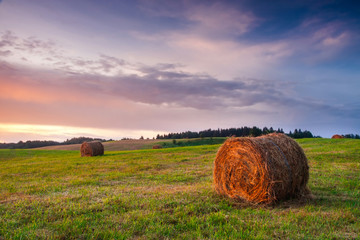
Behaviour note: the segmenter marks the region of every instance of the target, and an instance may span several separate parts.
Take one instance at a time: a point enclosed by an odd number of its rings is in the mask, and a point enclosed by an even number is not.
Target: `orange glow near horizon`
[[[84,127],[49,125],[22,124],[6,123],[0,123],[0,142],[36,140],[51,140],[62,141],[70,138],[83,136],[88,137],[110,139],[110,138],[118,140],[124,137],[138,138],[141,136],[152,138],[152,137],[156,136],[157,133],[153,131],[126,130],[116,129],[103,129]],[[15,135],[18,140],[10,140],[10,136],[13,139]],[[27,139],[22,138],[27,135]]]

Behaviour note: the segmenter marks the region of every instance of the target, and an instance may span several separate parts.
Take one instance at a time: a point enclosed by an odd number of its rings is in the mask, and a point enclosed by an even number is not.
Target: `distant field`
[[[214,192],[212,180],[213,162],[219,145],[212,145],[127,151],[107,151],[104,156],[81,158],[77,151],[33,150],[0,150],[0,239],[201,239],[360,239],[360,140],[342,139],[302,139],[298,141],[303,148],[309,160],[310,170],[310,187],[314,196],[312,200],[289,200],[270,207],[248,205],[220,197]]]
[[[173,140],[169,139],[157,140],[126,140],[106,142],[103,143],[105,151],[117,151],[132,150],[151,149],[155,145],[160,145],[164,148],[177,147],[189,146],[210,145],[223,143],[227,138],[199,138],[197,139],[187,139]],[[71,150],[69,151],[78,150],[79,152],[81,144],[72,144],[70,145],[60,145],[43,147],[39,148],[34,148],[40,150]]]
[[[105,151],[117,151],[130,150],[151,149],[153,145],[155,145],[159,143],[160,142],[169,142],[172,140],[123,140],[119,141],[105,142],[103,143]],[[72,144],[70,145],[62,145],[50,146],[38,148],[36,149],[47,150],[80,150],[80,148],[81,144]]]

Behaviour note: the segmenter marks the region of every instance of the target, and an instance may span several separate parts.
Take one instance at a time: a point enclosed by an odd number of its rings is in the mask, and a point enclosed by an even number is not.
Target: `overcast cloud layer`
[[[96,1],[33,1],[14,0],[0,2],[0,110],[2,114],[0,121],[0,141],[12,141],[50,138],[62,139],[79,134],[118,139],[124,137],[154,136],[158,133],[179,131],[248,126],[271,126],[288,130],[299,128],[311,130],[314,134],[329,137],[333,134],[359,133],[360,105],[360,60],[358,8],[346,2],[321,3],[293,2],[279,2],[277,6],[243,1],[236,3],[229,1],[128,1],[100,3]],[[56,134],[39,131],[41,125],[55,126]],[[71,128],[70,132],[58,133],[62,128]]]

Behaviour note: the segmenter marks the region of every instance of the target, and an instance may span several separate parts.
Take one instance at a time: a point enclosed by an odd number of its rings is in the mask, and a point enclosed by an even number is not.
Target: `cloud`
[[[30,37],[22,38],[17,36],[10,30],[0,34],[0,58],[9,56],[13,57],[7,61],[11,62],[25,64],[40,67],[45,67],[51,69],[56,69],[67,72],[69,74],[87,73],[94,74],[116,75],[123,71],[126,73],[133,71],[134,67],[122,59],[104,54],[100,54],[99,58],[95,60],[91,60],[76,56],[72,56],[52,40],[48,40],[44,41],[35,37]]]
[[[4,46],[13,47],[12,51],[6,49],[6,54],[10,54],[16,50],[45,53],[42,58],[43,63],[47,63],[48,70],[25,68],[3,62],[0,66],[2,70],[2,88],[1,93],[6,97],[20,101],[30,101],[44,104],[59,102],[89,102],[97,104],[87,96],[103,96],[108,95],[131,102],[176,108],[190,108],[202,110],[207,109],[256,107],[260,110],[277,107],[288,108],[289,103],[298,104],[312,108],[327,109],[323,106],[315,104],[311,106],[312,102],[308,104],[294,93],[296,82],[284,84],[284,81],[270,81],[257,78],[227,78],[216,76],[206,73],[198,73],[182,70],[187,67],[182,64],[162,63],[151,65],[140,63],[132,63],[123,59],[105,54],[100,54],[96,59],[87,59],[75,56],[70,56],[51,40],[43,41],[33,37],[21,39],[8,30],[1,37],[0,43]],[[266,67],[272,66],[282,59],[286,58],[296,53],[298,47],[294,43],[306,40],[282,41],[247,45],[229,40],[210,39],[194,36],[173,33],[166,37],[169,44],[181,49],[189,49],[184,53],[193,56],[193,61],[204,65],[217,67],[219,63],[223,71],[227,72],[227,65],[231,69],[235,63],[243,68],[255,71],[257,68],[266,71]],[[341,44],[341,40],[347,36],[333,25],[313,31],[308,30],[310,25],[312,29],[314,24],[304,23],[301,27],[303,32],[310,31],[313,37],[306,41],[316,42],[325,46]],[[336,31],[339,35],[334,35]]]
[[[61,71],[19,68],[2,62],[0,66],[0,82],[2,87],[0,93],[2,99],[7,100],[50,106],[57,103],[59,106],[72,104],[82,109],[91,106],[99,109],[104,102],[97,100],[102,99],[110,103],[110,108],[117,106],[117,102],[126,102],[128,106],[140,104],[144,104],[152,108],[181,109],[191,109],[203,111],[218,111],[254,108],[260,111],[277,109],[277,111],[292,111],[295,106],[310,111],[319,111],[331,114],[340,114],[352,117],[359,114],[359,109],[345,106],[340,104],[336,106],[330,105],[315,99],[305,99],[293,93],[296,92],[294,83],[289,82],[244,78],[240,78],[232,80],[221,80],[205,74],[195,74],[178,70],[174,64],[159,64],[154,66],[138,65],[135,70],[141,74],[136,74],[109,76],[99,74],[77,73],[73,75],[65,74]]]
[[[173,69],[174,65],[159,64],[159,65],[146,67],[142,65],[136,70],[142,74],[138,75],[119,75],[110,77],[98,74],[92,74],[78,73],[74,76],[65,75],[60,71],[44,71],[38,70],[34,71],[30,69],[12,70],[10,67],[0,73],[1,81],[2,85],[1,94],[3,98],[6,97],[23,101],[30,101],[42,103],[60,102],[74,102],[80,99],[88,100],[86,96],[111,95],[118,98],[147,104],[162,105],[162,104],[180,107],[187,107],[199,109],[212,109],[220,107],[236,107],[249,106],[264,101],[264,98],[269,99],[268,94],[264,95],[265,91],[269,91],[273,94],[277,95],[281,94],[272,85],[263,81],[256,81],[250,80],[242,81],[238,80],[234,81],[221,81],[212,77],[207,75],[193,74],[180,71]],[[5,69],[8,64],[3,63],[1,68]],[[265,97],[259,97],[262,93]],[[24,76],[34,76],[29,78]]]
[[[157,31],[151,32],[139,30],[134,30],[130,32],[131,36],[141,41],[162,46],[172,54],[167,54],[167,59],[185,64],[189,71],[205,72],[225,78],[231,78],[239,76],[239,72],[243,75],[251,76],[251,73],[258,72],[260,65],[263,71],[271,65],[276,64],[275,56],[267,64],[259,50],[261,47],[265,51],[269,51],[270,44],[259,46],[255,49],[253,45],[239,42],[240,37],[254,28],[257,24],[258,19],[252,12],[238,6],[234,6],[218,1],[203,2],[183,1],[164,3],[156,1],[144,1],[142,8],[145,13],[151,16],[166,20],[168,18],[174,19],[183,24],[176,24],[174,28],[165,28]],[[157,52],[151,52],[147,54],[160,54]],[[276,42],[275,46],[280,46]],[[276,57],[280,57],[279,53]]]
[[[208,35],[214,37],[227,37],[231,36],[234,37],[239,36],[249,31],[250,28],[253,27],[256,21],[256,17],[249,11],[240,10],[234,7],[224,4],[220,2],[217,2],[204,5],[194,5],[188,8],[185,12],[185,16],[189,21],[193,22],[191,29],[194,32],[200,33],[202,35]]]
[[[25,38],[21,38],[17,36],[11,31],[6,31],[2,33],[0,33],[0,48],[13,48],[17,50],[24,51],[32,53],[38,53],[36,54],[47,52],[54,54],[56,48],[56,44],[53,41],[49,40],[45,41],[38,39],[37,38],[33,36]]]
[[[6,57],[11,55],[13,53],[9,50],[1,51],[0,49],[0,57]]]
[[[182,64],[164,63],[149,65],[142,63],[133,63],[117,57],[102,54],[92,60],[63,54],[57,63],[51,58],[46,61],[54,65],[52,69],[29,67],[4,61],[0,62],[0,110],[3,114],[2,122],[105,128],[160,131],[168,131],[199,130],[211,127],[230,127],[242,125],[270,125],[284,127],[290,122],[297,127],[303,121],[324,123],[324,118],[339,120],[342,116],[348,119],[358,119],[360,115],[359,104],[333,104],[318,98],[305,98],[297,92],[299,82],[261,79],[257,78],[239,78],[229,79],[221,78],[205,73],[196,73],[184,70]],[[268,53],[279,54],[277,50],[269,47]],[[255,47],[252,51],[264,51]]]
[[[222,78],[233,78],[239,76],[248,76],[261,78],[275,73],[274,69],[281,69],[298,68],[299,64],[306,67],[326,63],[347,57],[342,53],[351,47],[359,35],[354,29],[349,19],[337,18],[330,20],[324,14],[320,14],[315,17],[297,18],[298,25],[294,25],[290,28],[282,28],[276,38],[268,38],[260,30],[264,28],[271,28],[261,16],[256,16],[252,11],[238,5],[221,2],[210,1],[205,4],[183,1],[172,4],[163,4],[152,1],[144,6],[151,16],[172,18],[184,23],[173,29],[165,29],[151,33],[147,31],[134,31],[130,33],[133,37],[144,42],[166,46],[166,52],[170,51],[176,60],[182,63],[186,63],[189,71],[203,71]],[[170,14],[176,12],[175,16]]]
[[[340,20],[326,21],[320,18],[306,18],[297,28],[290,31],[291,35],[287,39],[288,44],[293,50],[294,56],[300,58],[304,63],[311,64],[317,64],[331,60],[336,60],[340,57],[342,57],[342,51],[346,48],[350,48],[353,44],[352,40],[357,39],[359,35],[351,29],[351,25],[344,21]]]
[[[234,37],[244,34],[256,23],[257,19],[251,11],[246,11],[242,8],[236,7],[222,2],[216,1],[197,2],[191,1],[140,1],[140,9],[148,15],[154,17],[177,20],[181,24],[177,24],[178,28],[175,30],[187,31],[201,35],[218,38],[222,36],[222,38],[231,36]]]
[[[40,8],[23,5],[20,12],[28,16],[30,28],[25,31],[23,22],[17,22],[11,8],[6,13],[4,26],[13,31],[0,32],[0,86],[0,107],[2,114],[2,122],[28,122],[34,124],[47,124],[132,129],[162,130],[166,131],[199,130],[209,127],[230,127],[242,125],[270,125],[284,127],[288,124],[312,126],[314,122],[324,126],[329,122],[346,124],[359,118],[358,89],[358,71],[348,69],[357,67],[356,51],[351,54],[356,63],[342,61],[357,43],[359,35],[350,18],[339,18],[327,13],[312,15],[307,3],[283,3],[274,8],[263,5],[258,8],[252,3],[228,1],[159,1],[146,0],[136,2],[137,7],[131,4],[90,4],[83,10],[83,4],[60,4],[58,10],[66,6],[67,11],[60,12],[54,19],[49,12],[52,4]],[[326,67],[329,63],[340,63],[332,69]],[[73,21],[72,25],[63,25],[64,21]],[[92,13],[103,15],[95,20]],[[36,36],[26,37],[26,32]],[[360,126],[357,122],[351,126]]]
[[[30,37],[22,40],[24,41],[18,45],[19,49],[22,50],[29,51],[27,52],[33,53],[35,52],[40,53],[44,51],[53,51],[56,44],[52,41],[51,40],[45,41],[40,40],[34,37]]]
[[[290,102],[297,98],[286,92],[293,92],[294,86],[284,85],[283,81],[274,81],[262,80],[258,77],[228,78],[221,75],[217,76],[210,73],[198,73],[184,69],[190,68],[181,64],[167,63],[162,63],[151,65],[140,63],[132,63],[123,59],[105,54],[100,54],[96,59],[87,59],[75,56],[70,56],[51,40],[43,41],[34,37],[20,38],[10,31],[6,31],[0,38],[0,46],[13,48],[3,51],[2,55],[28,52],[42,55],[42,62],[48,66],[48,71],[39,69],[33,70],[23,68],[18,71],[3,71],[3,78],[13,79],[14,84],[7,82],[3,84],[2,94],[17,99],[30,99],[41,102],[67,101],[75,101],[79,96],[84,99],[89,92],[93,94],[110,94],[116,97],[139,103],[199,109],[236,108],[247,107],[256,105],[273,106],[285,106],[284,102]],[[304,41],[309,41],[313,46],[317,44],[323,48],[332,47],[344,44],[344,39],[348,38],[348,33],[339,29],[340,24],[318,25],[309,20],[300,26],[300,32],[313,36],[309,38],[290,39],[268,43],[246,44],[230,40],[211,39],[197,35],[181,34],[174,32],[165,37],[168,45],[179,49],[177,56],[184,56],[184,59],[190,59],[206,69],[219,67],[225,73],[230,72],[235,66],[239,66],[240,74],[243,68],[254,73],[257,69],[266,72],[267,68],[275,65],[281,60],[297,54]],[[222,9],[223,5],[218,6],[213,4],[208,7],[194,7],[193,12],[202,12],[207,16],[209,12]],[[33,98],[22,90],[21,84],[29,87],[28,92],[32,93]],[[206,18],[199,14],[199,24],[205,24]],[[30,58],[20,57],[27,62],[35,62]],[[4,70],[9,64],[2,63]],[[310,48],[304,52],[314,50]],[[23,76],[37,76],[28,78]],[[56,92],[63,92],[59,96]]]
[[[0,47],[13,46],[16,40],[17,42],[18,38],[18,37],[14,35],[11,31],[6,31],[2,33],[0,37]]]

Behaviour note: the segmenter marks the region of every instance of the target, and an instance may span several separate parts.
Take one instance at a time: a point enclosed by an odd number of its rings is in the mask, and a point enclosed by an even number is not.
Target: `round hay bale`
[[[340,139],[345,138],[343,136],[336,134],[332,136],[332,139]]]
[[[80,151],[81,151],[81,157],[88,156],[94,156],[103,155],[104,153],[104,147],[102,143],[98,141],[94,141],[92,142],[86,142],[82,143]]]
[[[153,145],[152,149],[162,149],[162,146],[160,145]]]
[[[270,204],[277,201],[305,195],[311,192],[306,186],[309,178],[309,169],[307,159],[301,147],[293,139],[283,134],[273,133],[265,136],[250,138],[245,137],[239,138],[230,138],[221,146],[217,154],[214,165],[214,179],[215,189],[219,194],[224,195],[236,200],[245,200],[254,203],[261,203]]]

